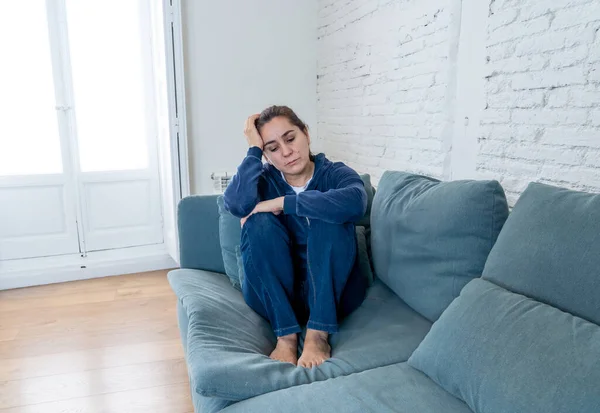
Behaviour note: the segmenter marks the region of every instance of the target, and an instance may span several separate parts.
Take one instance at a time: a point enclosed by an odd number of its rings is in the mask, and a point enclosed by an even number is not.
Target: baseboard
[[[113,258],[108,254],[98,257],[81,258],[79,262],[74,261],[63,264],[32,268],[33,267],[19,269],[15,264],[10,270],[0,271],[0,290],[4,290],[18,288],[41,285],[89,279],[110,276],[167,269],[175,268],[179,265],[165,252],[157,252],[150,255],[137,255],[126,257],[122,252],[118,258]]]

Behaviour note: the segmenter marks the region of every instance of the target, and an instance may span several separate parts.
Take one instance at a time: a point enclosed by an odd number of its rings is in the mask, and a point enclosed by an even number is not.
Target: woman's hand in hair
[[[253,211],[247,216],[241,219],[241,225],[242,227],[250,216],[257,213],[265,213],[270,212],[278,216],[283,210],[284,204],[284,197],[279,197],[277,198],[260,202],[256,205]]]
[[[262,151],[263,147],[263,142],[261,137],[255,125],[255,122],[261,114],[254,114],[247,119],[245,125],[244,129],[244,133],[247,139],[247,141],[250,147],[255,146],[259,147]]]

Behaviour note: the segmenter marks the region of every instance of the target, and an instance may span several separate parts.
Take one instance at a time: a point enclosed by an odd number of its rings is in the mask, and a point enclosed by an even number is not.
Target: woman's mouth
[[[290,166],[296,164],[298,160],[299,159],[296,159],[292,161],[287,163],[286,166]]]

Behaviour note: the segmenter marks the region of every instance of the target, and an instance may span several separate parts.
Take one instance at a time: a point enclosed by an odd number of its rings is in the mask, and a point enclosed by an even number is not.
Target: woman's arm
[[[258,202],[260,202],[258,188],[259,181],[263,173],[262,154],[262,150],[255,146],[248,149],[247,155],[237,169],[236,173],[227,187],[224,194],[224,206],[232,215],[242,218],[250,214]]]
[[[367,206],[367,196],[363,182],[357,173],[352,169],[342,164],[333,166],[330,178],[337,182],[336,187],[325,192],[314,190],[304,191],[297,195],[285,195],[283,213],[306,217],[310,219],[319,219],[331,223],[337,223],[356,222],[364,216]]]
[[[246,137],[249,147],[247,154],[230,183],[227,187],[224,194],[224,205],[227,210],[235,216],[242,218],[247,216],[254,208],[259,201],[259,193],[258,189],[259,181],[263,173],[262,155],[263,151],[263,142],[255,123],[260,114],[255,114],[247,118],[244,128],[244,134]]]

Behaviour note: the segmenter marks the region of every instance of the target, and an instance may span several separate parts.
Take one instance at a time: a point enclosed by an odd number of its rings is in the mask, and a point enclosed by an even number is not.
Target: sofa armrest
[[[216,272],[225,273],[219,238],[219,216],[217,204],[217,195],[196,195],[187,197],[181,200],[178,206],[178,225],[181,268],[198,269]]]

